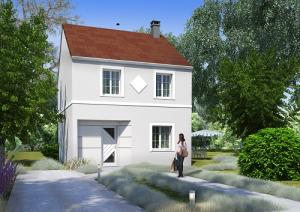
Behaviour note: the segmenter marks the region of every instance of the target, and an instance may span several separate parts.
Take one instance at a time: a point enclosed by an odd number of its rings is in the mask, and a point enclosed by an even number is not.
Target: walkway
[[[120,211],[125,212],[139,212],[143,210],[138,207],[131,204],[115,193],[109,190],[102,185],[80,173],[71,171],[55,170],[51,171],[31,171],[26,174],[19,175],[17,179],[7,206],[7,212],[42,212],[46,211],[65,212],[71,212],[75,211],[86,212],[92,211],[103,212],[116,212]]]
[[[193,183],[197,186],[209,188],[219,191],[235,195],[242,196],[249,196],[260,199],[264,199],[274,203],[286,209],[282,211],[289,212],[299,212],[300,210],[300,202],[298,201],[283,198],[270,195],[246,190],[235,187],[217,183],[213,183],[197,178],[186,176],[183,178],[178,178],[181,180],[187,182]],[[173,173],[165,173],[169,176],[177,177],[177,175]]]

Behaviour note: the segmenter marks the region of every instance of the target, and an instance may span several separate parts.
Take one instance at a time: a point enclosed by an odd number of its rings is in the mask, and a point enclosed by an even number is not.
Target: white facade
[[[60,160],[64,161],[80,157],[87,158],[107,166],[121,166],[134,163],[146,162],[167,165],[171,164],[175,151],[179,133],[184,133],[190,153],[191,151],[191,126],[192,70],[190,66],[184,66],[146,63],[142,62],[122,61],[92,58],[83,58],[70,55],[64,33],[62,33],[58,87],[59,91],[58,98],[58,105],[60,113],[64,114],[64,120],[60,125],[59,132],[60,154]],[[104,82],[104,78],[109,77],[114,80],[114,76],[119,78],[118,94],[114,94],[115,89],[113,80]],[[187,157],[184,165],[191,165],[191,157]],[[171,81],[169,91],[166,87],[167,80]],[[158,74],[161,80],[159,84],[156,79]],[[108,72],[116,69],[118,73]],[[157,91],[158,86],[163,90]],[[102,85],[107,82],[107,86]]]

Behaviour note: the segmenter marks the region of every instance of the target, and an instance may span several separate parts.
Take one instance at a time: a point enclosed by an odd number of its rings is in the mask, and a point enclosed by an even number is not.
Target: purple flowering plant
[[[16,172],[17,164],[15,163],[10,159],[6,159],[4,155],[0,155],[0,197],[5,197],[5,195],[9,193],[15,180],[16,176]]]

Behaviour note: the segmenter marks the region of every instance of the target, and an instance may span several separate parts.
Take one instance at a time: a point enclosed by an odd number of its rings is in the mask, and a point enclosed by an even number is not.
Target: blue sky
[[[178,35],[183,32],[186,22],[192,15],[194,10],[203,4],[203,0],[73,0],[74,8],[73,14],[80,16],[80,24],[83,25],[132,31],[139,29],[141,26],[149,28],[151,20],[155,19],[161,21],[161,30],[165,33],[171,32],[176,35]],[[59,35],[54,36],[52,35],[50,39],[57,45],[59,42]],[[120,26],[116,26],[116,23],[120,23]]]
[[[74,13],[80,16],[82,24],[100,27],[127,30],[134,30],[139,28],[142,26],[149,27],[151,19],[161,20],[161,28],[163,32],[171,32],[177,35],[183,32],[186,22],[193,13],[195,9],[203,4],[203,0],[84,0],[73,0],[75,8]],[[118,21],[121,26],[115,26]]]

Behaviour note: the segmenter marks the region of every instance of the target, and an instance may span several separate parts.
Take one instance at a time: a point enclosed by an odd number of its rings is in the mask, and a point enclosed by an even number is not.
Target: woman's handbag
[[[181,153],[182,158],[183,157],[187,157],[188,156],[188,152],[186,148],[182,148]]]
[[[177,171],[176,159],[174,158],[171,165],[171,172],[173,172]]]

